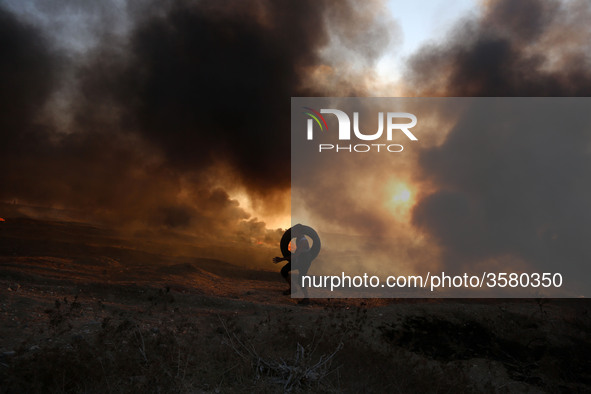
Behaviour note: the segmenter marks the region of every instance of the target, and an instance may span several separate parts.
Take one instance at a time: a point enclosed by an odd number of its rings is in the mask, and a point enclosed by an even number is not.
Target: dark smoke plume
[[[374,24],[375,4],[360,7],[350,2],[316,1],[250,1],[186,1],[130,3],[116,9],[128,16],[115,18],[114,11],[90,2],[33,2],[35,12],[29,16],[0,11],[1,130],[3,140],[1,146],[0,200],[65,209],[85,219],[137,228],[172,229],[215,238],[221,234],[259,240],[269,239],[263,219],[253,217],[230,195],[237,190],[247,194],[253,206],[272,213],[288,213],[290,178],[290,100],[291,96],[330,95],[331,91],[311,78],[317,68],[329,69],[333,64],[320,53],[335,37],[349,51],[363,51],[368,66],[387,42],[382,24]],[[340,78],[339,93],[364,91],[351,81]],[[56,19],[59,15],[76,22],[63,29]],[[62,40],[74,39],[77,49],[69,52]],[[77,37],[70,36],[87,23],[91,25]],[[365,39],[380,36],[374,44],[368,45]]]
[[[488,2],[484,15],[476,20],[464,20],[455,29],[449,40],[439,45],[431,45],[422,49],[409,62],[408,78],[412,83],[410,91],[419,96],[496,96],[500,97],[509,96],[521,97],[534,96],[588,96],[591,83],[588,45],[583,45],[590,37],[589,28],[581,22],[590,14],[589,3],[584,1],[564,2],[553,0],[495,1]]]
[[[0,130],[2,130],[2,142],[0,146],[0,160],[3,164],[2,169],[10,168],[11,159],[30,152],[38,150],[40,145],[47,143],[46,131],[34,124],[34,120],[52,91],[56,87],[59,59],[49,48],[41,33],[33,27],[20,21],[8,12],[0,8],[0,87]],[[0,176],[7,176],[6,170]]]
[[[117,99],[116,103],[143,137],[162,151],[167,161],[180,170],[202,169],[222,160],[237,172],[238,179],[261,193],[269,189],[284,189],[289,186],[289,100],[292,95],[307,95],[312,93],[301,88],[305,70],[319,62],[316,50],[327,42],[322,19],[324,2],[237,2],[232,4],[207,1],[190,6],[183,3],[175,4],[164,18],[154,17],[142,22],[132,35],[128,59],[109,88],[109,93]],[[91,93],[95,87],[101,88],[103,80],[87,85]],[[93,66],[83,78],[95,78]]]
[[[589,122],[585,119],[552,119],[550,107],[543,113],[526,113],[533,122],[520,125],[520,132],[509,135],[503,131],[503,119],[492,119],[485,129],[470,128],[471,117],[486,116],[485,109],[473,107],[472,112],[462,118],[451,131],[442,145],[422,152],[419,161],[425,179],[433,183],[437,191],[421,200],[414,209],[414,224],[436,238],[443,249],[446,263],[451,266],[461,266],[488,259],[510,256],[555,267],[562,263],[584,264],[591,256],[589,223],[591,219],[588,203],[591,199],[591,182],[587,172],[591,167]],[[589,2],[527,1],[500,1],[489,2],[485,13],[480,19],[464,21],[449,40],[441,45],[423,48],[412,60],[409,76],[414,82],[413,89],[421,95],[464,96],[588,96],[591,91],[591,64],[588,46],[570,43],[588,42],[589,29],[579,21],[591,15]],[[555,132],[537,133],[539,124],[543,119]],[[585,101],[574,105],[583,114]]]

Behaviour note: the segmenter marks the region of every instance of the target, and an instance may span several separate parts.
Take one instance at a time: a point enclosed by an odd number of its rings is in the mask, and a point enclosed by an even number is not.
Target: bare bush
[[[331,368],[334,357],[344,346],[341,341],[331,353],[321,355],[317,359],[314,355],[317,345],[314,341],[305,346],[297,343],[293,358],[286,360],[280,357],[278,360],[262,357],[252,345],[248,345],[241,341],[236,334],[230,332],[224,321],[220,318],[226,334],[227,343],[240,358],[251,363],[255,371],[254,378],[255,382],[266,378],[269,382],[280,385],[285,393],[301,390],[322,389],[330,391],[330,385],[326,378],[336,370]]]

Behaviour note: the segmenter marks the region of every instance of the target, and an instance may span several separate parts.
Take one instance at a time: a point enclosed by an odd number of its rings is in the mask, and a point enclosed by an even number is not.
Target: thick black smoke
[[[2,139],[0,146],[0,160],[3,169],[9,169],[11,159],[21,155],[35,153],[40,145],[47,143],[47,136],[44,129],[35,126],[35,118],[39,113],[43,105],[56,86],[57,77],[59,66],[59,59],[49,48],[41,33],[31,26],[21,22],[11,14],[0,8],[0,125]],[[4,177],[8,175],[6,170],[2,170],[0,176]],[[6,184],[0,177],[0,183]]]
[[[206,1],[193,4],[176,3],[164,17],[156,16],[142,22],[132,36],[128,58],[116,83],[110,90],[141,135],[164,152],[167,161],[182,170],[204,168],[220,161],[226,162],[238,173],[237,177],[258,191],[289,187],[289,101],[291,96],[306,95],[312,93],[301,88],[306,70],[318,63],[317,51],[327,40],[323,22],[324,2],[305,1],[280,3],[274,2],[224,2]]]
[[[247,192],[253,204],[287,213],[290,182],[290,97],[332,94],[313,79],[317,68],[330,69],[331,63],[320,54],[336,34],[349,51],[362,51],[370,64],[380,51],[376,48],[387,41],[381,25],[374,25],[375,4],[360,7],[350,2],[316,1],[251,1],[187,1],[127,3],[126,16],[113,21],[113,12],[84,1],[66,4],[60,1],[34,2],[34,16],[17,16],[1,10],[0,57],[2,158],[0,200],[77,210],[84,218],[120,224],[186,230],[215,237],[222,233],[244,232],[243,236],[264,239],[264,222],[250,216],[230,195],[233,188]],[[63,7],[65,18],[76,21],[62,31],[57,19]],[[343,78],[338,92],[350,92],[354,83]],[[92,26],[78,37],[70,37],[88,21]],[[365,38],[379,35],[375,50]],[[66,40],[74,40],[77,50],[68,52]]]
[[[591,77],[589,70],[589,52],[588,47],[589,29],[583,22],[590,12],[588,2],[583,1],[563,2],[555,0],[528,0],[518,1],[497,0],[488,2],[484,15],[478,19],[462,21],[452,33],[450,40],[439,45],[431,45],[420,50],[411,60],[407,77],[412,83],[411,92],[420,96],[452,96],[498,97],[511,96],[515,97],[534,96],[588,96]]]
[[[556,268],[572,264],[583,265],[590,259],[591,185],[590,125],[585,116],[569,119],[552,117],[552,109],[568,111],[570,107],[584,115],[587,102],[570,101],[561,103],[562,109],[549,106],[540,113],[527,108],[521,117],[532,120],[519,125],[518,132],[507,133],[502,119],[490,119],[486,127],[475,129],[473,120],[486,118],[486,108],[474,107],[455,125],[442,145],[422,152],[419,162],[425,178],[434,184],[438,191],[419,201],[413,212],[414,223],[439,241],[447,265],[458,267],[489,259],[514,258]],[[419,94],[453,96],[587,96],[591,93],[591,64],[588,45],[569,45],[573,42],[585,42],[590,30],[582,24],[571,25],[583,15],[591,15],[589,3],[528,0],[520,1],[501,0],[490,2],[482,18],[464,22],[449,41],[439,46],[425,48],[414,57],[410,74],[415,83],[414,87]],[[542,123],[545,130],[554,130],[540,133]]]

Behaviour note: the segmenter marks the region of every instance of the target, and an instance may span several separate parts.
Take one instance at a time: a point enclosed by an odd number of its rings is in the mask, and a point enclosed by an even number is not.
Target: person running
[[[283,261],[289,261],[281,270],[281,274],[290,287],[282,293],[287,296],[292,293],[291,284],[292,282],[290,272],[297,270],[300,277],[307,274],[312,262],[317,256],[320,250],[320,240],[318,235],[315,230],[310,227],[298,224],[285,232],[281,240],[280,246],[284,257],[274,257],[272,261],[276,264]],[[309,304],[309,300],[307,288],[300,286],[305,297],[297,303],[301,304]],[[293,253],[288,249],[289,244],[294,237],[296,240],[296,248]],[[306,235],[310,237],[313,243],[311,248]]]

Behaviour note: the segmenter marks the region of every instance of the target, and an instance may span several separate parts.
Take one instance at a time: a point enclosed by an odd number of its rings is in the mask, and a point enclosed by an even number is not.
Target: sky
[[[395,49],[389,53],[385,53],[382,59],[377,63],[377,70],[381,77],[396,81],[401,79],[405,61],[422,46],[431,42],[436,42],[446,35],[458,20],[479,13],[483,1],[475,0],[452,0],[448,1],[436,0],[409,1],[397,0],[389,0],[387,4],[387,10],[393,17],[400,32],[399,41]]]
[[[257,249],[267,259],[290,220],[290,97],[404,96],[408,97],[587,96],[591,88],[589,6],[587,0],[548,0],[426,1],[422,2],[382,1],[174,1],[1,0],[0,6],[0,132],[4,141],[0,146],[0,201],[64,209],[71,218],[104,224],[135,234],[174,234],[193,237],[202,244],[231,244]],[[447,118],[440,119],[446,130],[417,153],[412,168],[403,174],[405,189],[395,182],[390,187],[405,195],[407,227],[423,237],[437,263],[475,259],[474,246],[461,241],[468,225],[482,261],[509,257],[525,261],[540,258],[540,249],[554,258],[586,259],[591,253],[585,245],[587,208],[591,187],[583,170],[588,169],[588,134],[575,130],[569,144],[554,153],[555,170],[546,169],[542,156],[533,156],[531,168],[505,186],[515,191],[502,199],[486,188],[473,192],[478,179],[470,168],[487,168],[484,162],[516,160],[532,152],[517,149],[507,153],[476,154],[467,148],[489,137],[457,128]],[[446,228],[449,212],[461,213],[462,202],[479,214]],[[507,204],[518,205],[526,221],[500,215]],[[548,137],[537,140],[538,151],[553,150],[554,142]],[[539,190],[535,205],[522,202],[529,190]],[[493,165],[487,179],[498,179],[505,168]],[[547,238],[582,240],[574,245],[547,242]],[[444,160],[448,156],[470,158],[470,164]],[[560,193],[546,186],[549,179],[561,184]],[[420,264],[424,259],[410,253],[409,264]],[[514,229],[510,237],[497,229],[507,225]]]

